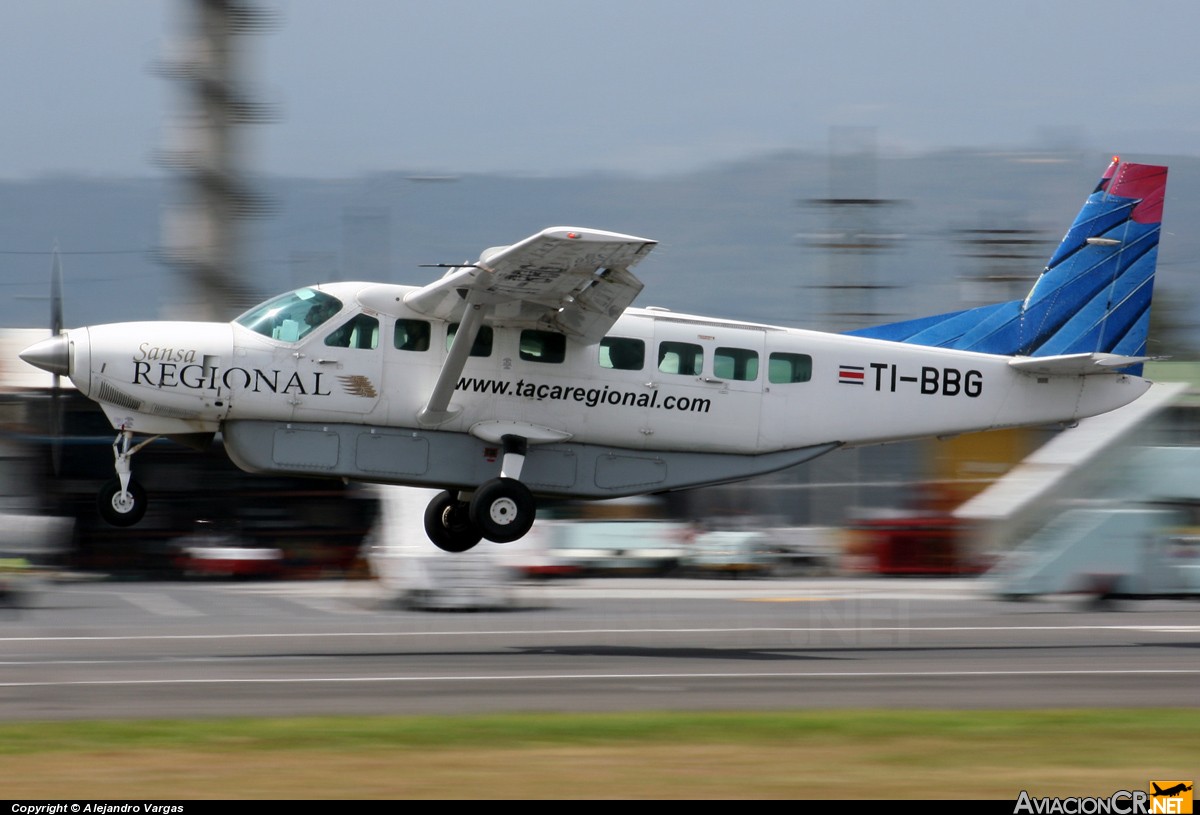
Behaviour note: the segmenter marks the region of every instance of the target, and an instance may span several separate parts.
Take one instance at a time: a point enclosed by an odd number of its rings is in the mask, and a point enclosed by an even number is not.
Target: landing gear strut
[[[153,437],[136,445],[132,445],[133,431],[122,429],[113,443],[116,477],[109,481],[100,491],[97,501],[98,510],[105,521],[114,526],[125,527],[134,525],[140,521],[146,512],[147,504],[146,493],[139,483],[132,479],[130,462],[133,455],[158,436]]]

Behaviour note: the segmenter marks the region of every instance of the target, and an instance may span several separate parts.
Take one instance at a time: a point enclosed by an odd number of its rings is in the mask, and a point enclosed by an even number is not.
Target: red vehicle
[[[963,528],[959,520],[946,516],[916,516],[862,520],[851,526],[851,541],[847,548],[848,561],[846,565],[851,570],[890,575],[962,575],[982,573],[985,569],[978,558],[974,558],[962,536]]]

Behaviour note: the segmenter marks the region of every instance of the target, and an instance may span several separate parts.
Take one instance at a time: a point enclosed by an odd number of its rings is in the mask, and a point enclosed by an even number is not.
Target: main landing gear
[[[527,440],[520,436],[506,435],[502,439],[504,450],[501,475],[482,484],[469,498],[454,490],[442,492],[428,505],[425,515],[425,530],[435,545],[448,552],[466,552],[483,539],[499,543],[511,542],[523,537],[531,528],[536,516],[536,501],[528,488],[518,480],[527,450]]]
[[[113,443],[116,477],[107,482],[98,495],[97,502],[98,510],[103,519],[111,525],[121,527],[132,526],[139,522],[146,512],[147,502],[145,490],[132,478],[130,461],[133,455],[158,437],[152,437],[136,445],[132,445],[133,431],[122,429]]]

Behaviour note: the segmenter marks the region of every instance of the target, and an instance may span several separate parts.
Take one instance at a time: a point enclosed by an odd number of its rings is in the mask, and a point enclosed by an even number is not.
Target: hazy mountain
[[[339,181],[273,178],[256,183],[277,204],[274,216],[244,222],[247,281],[265,296],[296,285],[332,279],[380,279],[421,284],[441,274],[420,264],[467,262],[486,247],[513,242],[545,226],[570,224],[632,233],[661,241],[638,272],[647,285],[639,304],[781,324],[833,328],[927,314],[1024,294],[1103,170],[1108,157],[1095,155],[945,152],[922,156],[842,163],[817,154],[790,153],[765,156],[686,175],[635,177],[602,175],[556,178],[477,175],[431,179],[395,171]],[[157,318],[180,296],[175,272],[156,260],[163,207],[181,196],[179,186],[161,181],[57,177],[25,182],[0,182],[0,260],[5,297],[0,302],[0,326],[35,326],[47,323],[49,252],[57,241],[63,253],[67,325]],[[1172,166],[1160,256],[1158,302],[1170,300],[1177,318],[1196,325],[1193,285],[1187,277],[1200,237],[1181,227],[1200,216],[1200,158],[1135,157],[1142,161],[1164,161]],[[992,278],[988,284],[965,284],[964,278]]]

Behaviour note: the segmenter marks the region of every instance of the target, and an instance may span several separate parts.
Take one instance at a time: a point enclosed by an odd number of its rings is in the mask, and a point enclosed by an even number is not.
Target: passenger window
[[[658,361],[658,368],[660,372],[671,374],[677,374],[699,376],[703,368],[703,350],[701,346],[689,343],[666,341],[659,344]]]
[[[399,350],[412,351],[424,351],[429,350],[431,329],[430,323],[422,320],[398,319],[395,325],[394,338],[394,347]]]
[[[757,352],[751,350],[732,348],[717,348],[714,357],[714,376],[719,379],[742,381],[752,381],[757,379],[759,359]]]
[[[768,372],[769,383],[780,384],[808,382],[811,378],[812,370],[812,359],[810,355],[791,353],[773,353],[769,355]]]
[[[604,337],[599,346],[599,364],[604,368],[623,370],[642,370],[645,362],[645,342],[639,339],[612,337]]]
[[[550,363],[560,363],[564,361],[566,348],[566,336],[555,332],[528,329],[522,331],[520,336],[519,355],[521,360]]]
[[[470,356],[477,357],[487,357],[491,355],[493,342],[493,331],[491,327],[485,325],[480,327],[470,352]],[[448,327],[446,349],[450,349],[459,326],[457,322]]]
[[[363,349],[374,349],[378,346],[379,322],[376,318],[363,314],[359,314],[329,334],[325,339],[325,345],[332,347]]]

